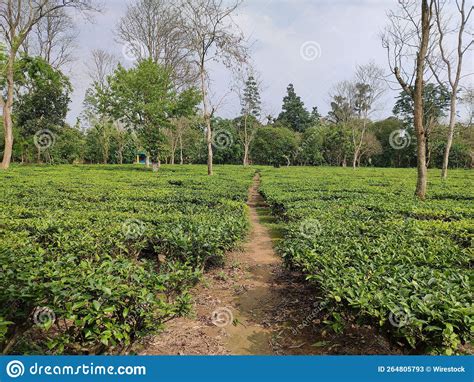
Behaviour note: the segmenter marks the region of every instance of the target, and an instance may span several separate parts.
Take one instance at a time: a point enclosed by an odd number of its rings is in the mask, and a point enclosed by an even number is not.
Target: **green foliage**
[[[297,132],[302,132],[311,125],[314,121],[311,114],[307,111],[305,107],[303,102],[300,97],[296,95],[293,84],[289,84],[287,88],[287,95],[283,99],[282,111],[278,117],[277,122],[283,126],[291,129]]]
[[[450,92],[445,88],[431,83],[427,83],[424,88],[423,100],[424,104],[424,116],[423,121],[425,128],[431,124],[436,123],[440,118],[445,116],[450,103]],[[393,114],[405,122],[405,128],[413,128],[414,124],[413,120],[414,106],[412,97],[403,90],[397,98],[397,101],[393,109]]]
[[[251,150],[251,156],[256,163],[277,166],[290,164],[292,160],[296,157],[298,151],[299,137],[292,130],[282,127],[262,127],[257,130]]]
[[[69,79],[59,71],[50,66],[45,60],[39,57],[31,57],[25,56],[16,61],[15,76],[16,80],[15,84],[16,90],[15,95],[14,120],[16,128],[19,133],[22,157],[33,155],[37,150],[33,143],[33,135],[41,130],[48,130],[54,134],[58,134],[64,126],[72,89]],[[50,147],[45,152],[39,153],[45,155],[49,159],[51,155]]]
[[[254,77],[251,74],[246,81],[242,99],[241,102],[241,114],[244,116],[251,116],[257,119],[261,116],[261,103],[260,94],[259,90],[258,85]]]
[[[288,264],[304,272],[309,280],[317,284],[330,312],[335,312],[378,325],[396,338],[403,338],[410,346],[427,351],[456,351],[459,344],[469,341],[474,322],[471,285],[473,273],[471,268],[474,209],[467,203],[474,199],[471,185],[473,178],[469,171],[452,171],[449,186],[439,180],[432,180],[430,198],[424,202],[414,199],[410,190],[416,172],[408,170],[381,169],[377,170],[361,169],[356,174],[349,169],[309,168],[282,169],[276,170],[263,170],[261,190],[277,215],[286,223],[286,233],[280,247],[281,252]],[[327,321],[340,329],[340,315]],[[430,179],[437,178],[433,173]]]
[[[136,67],[129,69],[119,66],[112,75],[108,77],[106,87],[96,83],[94,89],[88,93],[88,103],[94,106],[95,113],[102,116],[108,116],[111,121],[119,121],[125,123],[128,128],[136,130],[145,149],[150,156],[153,162],[157,161],[166,143],[166,139],[163,129],[172,127],[171,118],[195,115],[196,107],[200,100],[199,93],[193,89],[189,89],[178,94],[174,89],[171,74],[168,69],[150,60],[143,60],[138,63]]]
[[[234,247],[246,234],[248,221],[245,202],[253,171],[239,168],[217,167],[215,177],[207,177],[203,168],[191,166],[166,167],[157,178],[140,166],[55,166],[51,167],[13,167],[10,172],[0,174],[4,199],[0,209],[0,347],[10,340],[16,331],[19,335],[11,352],[67,354],[102,353],[121,353],[128,350],[133,343],[147,334],[160,331],[167,319],[189,313],[190,301],[186,291],[199,279],[202,269],[222,262],[226,251]],[[39,308],[45,308],[54,313],[55,320],[39,326],[35,319]]]

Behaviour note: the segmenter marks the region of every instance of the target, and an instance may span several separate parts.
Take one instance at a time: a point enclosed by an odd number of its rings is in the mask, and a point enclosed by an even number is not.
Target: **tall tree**
[[[33,27],[32,31],[25,40],[23,46],[25,54],[32,56],[40,56],[55,69],[63,69],[74,60],[74,52],[77,48],[75,42],[77,38],[78,34],[73,18],[65,9],[61,8],[54,11],[43,18]]]
[[[383,69],[379,68],[373,62],[368,64],[358,66],[356,70],[355,81],[355,96],[354,105],[356,114],[360,122],[352,124],[353,160],[353,168],[355,169],[360,160],[369,122],[369,118],[376,109],[377,103],[383,95],[386,89],[385,84]]]
[[[282,111],[278,117],[277,121],[281,123],[285,126],[293,130],[298,132],[302,132],[311,125],[312,120],[311,115],[306,109],[303,102],[299,96],[297,96],[294,88],[293,84],[289,84],[287,88],[287,95],[283,99]]]
[[[460,87],[460,83],[463,73],[464,56],[474,42],[472,38],[465,44],[464,39],[468,33],[466,30],[473,10],[472,6],[466,10],[466,0],[456,0],[457,15],[458,19],[454,25],[447,9],[448,7],[445,0],[434,0],[434,16],[438,34],[437,48],[433,55],[429,60],[430,67],[439,85],[450,89],[450,100],[449,127],[442,168],[442,178],[447,179],[450,151],[452,146],[456,121],[458,94]],[[455,41],[455,45],[451,45],[450,37],[454,35]],[[454,50],[448,47],[453,46]]]
[[[239,5],[241,0],[233,2],[226,6],[227,2],[223,0],[181,0],[179,4],[181,15],[181,31],[189,37],[187,50],[191,53],[199,75],[203,109],[203,117],[206,127],[207,158],[208,175],[213,175],[213,142],[212,119],[215,109],[211,104],[209,93],[209,76],[208,65],[210,60],[221,61],[227,66],[234,64],[243,65],[247,60],[247,50],[243,44],[244,40],[243,35],[233,21],[232,15]]]
[[[158,170],[162,152],[166,142],[165,130],[171,127],[172,118],[184,116],[194,113],[199,100],[194,89],[189,89],[178,94],[173,86],[170,72],[167,68],[155,63],[151,59],[139,62],[137,66],[128,70],[120,66],[108,79],[105,89],[97,87],[94,95],[97,99],[96,103],[101,113],[108,114],[111,121],[119,121],[128,127],[136,130],[148,154],[152,160],[154,172]]]
[[[261,115],[261,103],[259,86],[254,76],[251,73],[247,78],[244,84],[244,88],[242,92],[239,92],[241,107],[241,118],[239,118],[237,128],[244,147],[243,164],[246,167],[249,163],[250,146],[255,136],[256,131],[259,125],[259,119]]]
[[[17,106],[15,112],[15,119],[20,129],[21,136],[27,141],[33,141],[33,136],[40,131],[44,134],[48,135],[53,134],[58,134],[65,125],[65,120],[72,91],[72,87],[67,77],[63,75],[60,71],[55,69],[43,59],[39,57],[24,57],[17,61],[15,74],[17,81],[16,80],[15,102]],[[45,145],[37,144],[37,157],[40,162],[42,154],[49,156],[51,145]],[[53,136],[48,136],[47,139],[52,140]]]
[[[417,181],[415,193],[419,199],[424,200],[426,196],[427,188],[426,143],[426,133],[423,123],[423,95],[424,91],[426,63],[432,30],[432,20],[434,4],[434,0],[421,0],[421,2],[410,0],[399,0],[399,13],[391,12],[389,16],[390,23],[382,38],[383,46],[387,49],[390,68],[400,86],[412,97],[414,106],[413,110],[415,132],[417,139]],[[413,65],[413,57],[416,57]]]
[[[14,96],[15,76],[15,64],[19,50],[35,25],[49,15],[63,8],[73,8],[83,11],[89,11],[96,10],[93,5],[93,0],[41,0],[25,2],[16,0],[3,0],[0,3],[0,33],[6,44],[7,56],[5,67],[1,69],[4,73],[6,80],[4,95],[0,96],[0,106],[3,110],[4,134],[5,143],[3,159],[1,164],[0,169],[8,169],[11,161],[13,146],[13,126],[12,117]]]
[[[156,63],[162,65],[170,71],[173,82],[178,88],[186,88],[195,84],[198,77],[195,68],[192,64],[192,54],[188,48],[190,36],[181,30],[181,9],[178,4],[174,4],[168,0],[134,0],[127,8],[126,14],[120,20],[117,27],[118,38],[123,42],[137,60],[151,59]]]
[[[125,136],[124,127],[120,122],[111,118],[111,117],[103,107],[102,100],[98,95],[106,93],[109,85],[107,79],[114,71],[118,65],[118,60],[111,54],[103,50],[93,50],[91,54],[92,58],[88,64],[88,73],[89,77],[92,81],[92,86],[86,90],[86,94],[84,104],[83,118],[95,132],[88,138],[95,137],[99,143],[99,149],[102,155],[102,163],[107,164],[109,160],[111,142],[114,137],[118,138],[118,142],[122,142]],[[119,148],[119,161],[123,160],[122,153]]]

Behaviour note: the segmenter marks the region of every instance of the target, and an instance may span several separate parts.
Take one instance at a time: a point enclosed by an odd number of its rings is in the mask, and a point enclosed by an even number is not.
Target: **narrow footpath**
[[[387,341],[370,327],[350,326],[343,335],[331,334],[323,323],[318,303],[318,292],[299,275],[286,269],[281,259],[275,252],[274,245],[278,238],[267,226],[272,220],[270,209],[259,192],[260,179],[257,173],[249,192],[248,204],[251,227],[248,239],[239,250],[229,253],[224,267],[214,269],[205,274],[204,280],[192,290],[195,316],[187,318],[179,318],[167,323],[165,331],[143,344],[141,354],[175,354],[188,355],[237,354],[241,355],[258,354],[274,355],[289,354],[392,354],[398,353]]]

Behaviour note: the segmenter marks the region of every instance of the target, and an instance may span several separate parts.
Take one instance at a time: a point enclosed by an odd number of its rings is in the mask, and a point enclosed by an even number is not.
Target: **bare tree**
[[[399,0],[399,12],[390,12],[388,16],[390,22],[382,37],[382,43],[387,51],[390,69],[401,87],[413,99],[414,107],[414,124],[417,140],[417,182],[415,194],[420,199],[425,199],[427,188],[426,143],[426,133],[423,121],[423,94],[425,83],[426,62],[430,47],[430,40],[432,29],[432,19],[435,0],[421,0],[421,8],[419,0]]]
[[[449,125],[447,140],[443,158],[442,171],[442,178],[447,179],[450,151],[452,146],[456,122],[457,104],[458,92],[460,88],[460,82],[463,76],[463,66],[464,56],[474,42],[471,38],[468,43],[464,44],[464,37],[473,8],[466,10],[466,0],[455,0],[458,19],[454,24],[451,22],[452,18],[448,15],[448,7],[445,0],[434,0],[434,17],[438,35],[436,48],[428,62],[434,76],[439,84],[450,91],[450,102]],[[452,49],[448,48],[451,46],[455,47]]]
[[[103,50],[98,50],[92,50],[91,55],[91,59],[87,65],[88,69],[88,75],[93,84],[86,92],[86,96],[84,102],[83,118],[87,121],[89,127],[95,127],[102,152],[102,163],[107,165],[110,151],[110,146],[112,138],[116,138],[118,148],[117,152],[119,164],[123,163],[123,153],[125,144],[126,128],[120,121],[115,121],[101,111],[98,106],[98,102],[94,95],[97,89],[104,91],[107,87],[107,77],[112,74],[118,64],[117,58],[113,55]]]
[[[352,137],[354,150],[353,159],[353,168],[355,169],[360,160],[362,153],[362,148],[364,143],[370,116],[377,110],[377,104],[385,92],[386,86],[383,69],[380,68],[373,63],[363,65],[359,65],[356,70],[355,81],[355,99],[354,103],[356,112],[360,123],[354,123],[352,127]]]
[[[34,27],[46,17],[57,12],[61,9],[70,8],[74,8],[81,11],[93,11],[98,9],[94,7],[93,0],[32,0],[27,2],[20,0],[2,0],[0,3],[0,33],[6,44],[7,55],[5,68],[2,68],[5,74],[6,80],[5,96],[0,96],[0,106],[3,110],[3,116],[5,141],[4,154],[0,169],[8,169],[11,161],[13,146],[13,132],[12,117],[14,93],[15,75],[14,67],[19,50],[32,31]]]
[[[106,88],[107,76],[111,75],[116,68],[119,62],[117,58],[113,55],[104,50],[98,49],[91,52],[92,59],[88,65],[88,75],[92,82],[98,85],[103,89]]]
[[[208,155],[208,174],[213,175],[213,153],[212,142],[213,138],[211,122],[215,109],[211,105],[210,96],[208,63],[212,60],[220,60],[228,67],[236,63],[242,65],[247,59],[247,51],[243,45],[244,37],[232,18],[232,14],[240,4],[240,0],[225,7],[227,2],[223,0],[181,0],[179,6],[182,17],[182,32],[189,37],[188,49],[191,53],[199,74],[203,108],[203,115],[206,127],[206,139]]]
[[[26,54],[42,57],[46,61],[53,67],[57,69],[61,69],[72,62],[75,59],[73,53],[76,48],[75,42],[78,35],[75,24],[72,18],[65,9],[61,8],[49,14],[39,21],[32,29],[32,31],[25,40],[23,44],[23,48]]]
[[[117,35],[120,41],[124,43],[137,60],[150,59],[164,66],[170,70],[174,83],[178,88],[187,87],[196,83],[198,77],[195,69],[191,61],[191,54],[188,49],[188,36],[180,30],[181,21],[180,8],[168,0],[135,0],[135,2],[129,5],[125,15],[120,20],[117,27]]]

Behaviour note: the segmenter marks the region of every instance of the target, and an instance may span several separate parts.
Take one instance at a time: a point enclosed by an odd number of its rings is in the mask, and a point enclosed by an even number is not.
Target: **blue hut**
[[[147,154],[148,153],[142,152],[138,152],[136,156],[136,164],[142,164],[149,165],[149,158]]]

